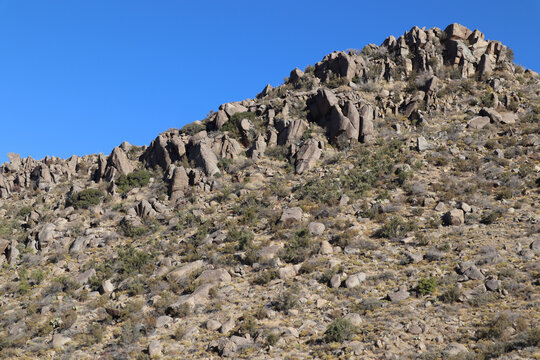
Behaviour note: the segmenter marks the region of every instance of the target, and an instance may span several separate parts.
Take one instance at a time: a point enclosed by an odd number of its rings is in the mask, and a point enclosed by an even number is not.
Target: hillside
[[[305,70],[294,69],[279,88],[268,85],[254,98],[222,105],[205,119],[158,135],[147,147],[124,143],[105,154],[36,160],[12,154],[0,170],[0,357],[7,359],[110,359],[189,358],[302,359],[306,358],[419,359],[532,359],[540,355],[540,75],[513,63],[513,54],[509,47],[455,23],[443,30],[413,28],[397,38],[390,36],[379,46],[370,43],[361,50],[336,51]]]

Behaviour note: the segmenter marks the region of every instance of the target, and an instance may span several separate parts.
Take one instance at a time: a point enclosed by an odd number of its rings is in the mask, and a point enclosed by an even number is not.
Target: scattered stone
[[[150,358],[158,358],[162,356],[162,346],[161,342],[157,340],[152,340],[148,346],[148,351]]]
[[[407,291],[406,287],[399,287],[401,288],[397,291],[393,293],[388,294],[388,297],[391,302],[399,302],[407,299],[410,297],[410,293]]]
[[[351,289],[356,287],[360,285],[361,282],[365,281],[366,277],[366,274],[362,272],[358,272],[348,277],[345,282],[347,288]]]
[[[57,333],[53,335],[52,343],[52,347],[56,350],[59,350],[63,348],[65,344],[69,343],[71,340],[71,338],[63,336],[62,334]]]
[[[280,222],[284,224],[285,225],[291,225],[292,223],[299,222],[301,221],[303,212],[301,208],[299,207],[291,207],[293,208],[288,208],[283,210],[280,220]]]
[[[219,321],[211,319],[206,322],[206,329],[212,331],[216,331],[221,328],[222,324]]]
[[[330,280],[330,286],[333,288],[339,288],[341,284],[341,275],[337,274],[336,274],[332,276]]]
[[[465,221],[464,218],[464,211],[461,209],[453,209],[445,214],[443,217],[443,221],[445,225],[450,226],[456,226],[463,225]]]
[[[312,222],[310,223],[309,223],[307,228],[311,235],[315,236],[319,236],[323,234],[325,230],[325,225],[321,223],[317,222]]]

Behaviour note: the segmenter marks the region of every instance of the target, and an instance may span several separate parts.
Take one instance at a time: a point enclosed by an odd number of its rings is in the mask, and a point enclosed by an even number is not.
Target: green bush
[[[329,325],[326,330],[324,339],[326,343],[333,342],[341,342],[346,341],[352,339],[357,332],[357,327],[351,323],[348,319],[342,318],[338,318]]]
[[[73,195],[70,200],[70,205],[77,209],[87,209],[100,203],[101,199],[104,195],[101,190],[95,189],[89,188],[91,189],[86,189],[79,192]]]
[[[241,130],[240,126],[243,119],[247,119],[251,121],[255,121],[256,117],[255,113],[247,112],[240,112],[242,113],[237,113],[231,116],[231,118],[225,123],[221,129],[224,132],[229,132],[230,135],[237,138],[241,137]]]
[[[292,240],[287,243],[287,244],[280,253],[280,256],[282,260],[288,263],[292,263],[297,264],[302,262],[309,258],[312,253],[314,249],[314,244],[311,242],[309,232],[307,229],[302,229],[296,232]]]
[[[250,248],[252,244],[254,237],[253,233],[250,231],[245,229],[241,229],[234,227],[229,230],[226,240],[228,242],[237,242],[237,250],[246,250]]]
[[[269,283],[271,281],[279,277],[277,271],[273,270],[267,270],[265,271],[264,271],[257,277],[253,280],[253,283],[259,285],[265,285]]]
[[[127,175],[122,174],[116,181],[117,189],[121,192],[126,192],[134,188],[148,186],[151,175],[149,171],[142,169],[143,170],[138,170],[131,173]]]
[[[501,214],[497,211],[492,211],[483,216],[483,218],[479,221],[483,224],[488,225],[495,223],[500,216]]]
[[[293,290],[289,290],[287,291],[282,293],[278,298],[275,303],[275,309],[279,311],[286,312],[296,307],[298,303],[298,298],[294,291]]]
[[[32,207],[30,206],[23,206],[18,212],[16,216],[20,218],[24,218],[32,212]]]
[[[393,216],[387,221],[384,224],[377,232],[377,236],[392,239],[399,238],[405,236],[408,232],[413,231],[416,227],[413,222],[408,222],[404,221],[401,217],[397,216]]]
[[[204,124],[198,123],[191,123],[186,125],[179,131],[189,136],[195,135],[201,131],[206,130],[206,126]]]
[[[453,303],[458,301],[462,295],[462,294],[461,290],[457,287],[456,286],[452,286],[446,290],[440,297],[440,300],[444,302],[445,303]]]
[[[295,197],[300,200],[304,200],[327,204],[332,206],[337,204],[341,194],[338,183],[334,179],[326,178],[316,178],[308,180],[308,181],[293,188],[293,192],[295,193]]]
[[[130,275],[130,274],[135,274],[144,273],[146,270],[150,271],[152,267],[153,256],[147,252],[137,249],[130,245],[129,245],[124,248],[118,248],[118,258],[115,262],[115,267],[119,273]]]
[[[424,295],[428,295],[432,293],[437,287],[437,281],[435,278],[431,277],[432,278],[424,278],[419,280],[417,288],[419,294]]]

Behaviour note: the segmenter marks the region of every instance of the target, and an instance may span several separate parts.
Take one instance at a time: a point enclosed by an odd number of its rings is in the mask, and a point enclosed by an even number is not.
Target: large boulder
[[[360,122],[359,141],[366,143],[371,143],[374,139],[375,132],[373,123],[374,117],[374,108],[368,104],[364,104],[360,109],[359,115],[360,117]]]
[[[475,129],[481,129],[490,123],[490,118],[486,116],[477,116],[469,121],[467,125],[468,128]]]
[[[124,151],[121,147],[115,147],[109,156],[107,162],[107,170],[105,176],[110,180],[115,177],[112,169],[114,169],[120,174],[126,175],[134,171],[135,167],[134,167]]]
[[[216,154],[212,150],[206,143],[205,141],[199,141],[191,145],[189,152],[189,158],[195,162],[196,166],[202,168],[207,176],[212,176],[220,172],[220,171],[217,165],[218,161]]]
[[[448,25],[445,31],[449,39],[456,40],[464,40],[468,39],[471,34],[472,33],[470,29],[469,29],[464,26],[457,23],[451,23],[453,24]]]
[[[461,209],[454,209],[450,211],[449,211],[443,216],[443,220],[444,224],[449,226],[451,225],[455,226],[464,224],[464,211]]]
[[[184,191],[188,188],[189,184],[189,178],[186,171],[184,167],[180,166],[175,168],[171,179],[169,183],[169,187],[168,189],[170,200],[174,201],[175,200],[184,195]]]
[[[283,131],[280,132],[278,139],[278,144],[287,146],[296,143],[301,137],[307,129],[309,125],[305,120],[299,119],[294,120],[290,121]]]
[[[300,148],[296,153],[295,170],[297,174],[301,174],[310,169],[314,166],[319,159],[322,153],[322,143],[314,139],[308,139],[302,144]]]
[[[217,156],[221,158],[232,159],[236,158],[242,151],[242,147],[241,146],[236,139],[232,138],[227,135],[223,135],[223,136],[215,138],[212,145],[212,149]]]
[[[283,210],[280,220],[280,222],[284,224],[285,225],[289,225],[296,222],[300,222],[302,217],[303,212],[301,208],[299,207],[291,207],[293,208],[288,208]]]

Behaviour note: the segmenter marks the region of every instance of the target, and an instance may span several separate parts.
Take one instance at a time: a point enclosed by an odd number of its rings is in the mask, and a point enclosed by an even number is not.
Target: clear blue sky
[[[389,35],[399,36],[414,25],[443,28],[450,23],[457,22],[485,33],[488,39],[499,40],[514,49],[516,62],[539,72],[540,58],[538,39],[540,32],[540,8],[539,1],[330,1],[267,1],[76,0],[0,0],[0,163],[7,160],[7,152],[14,152],[40,159],[47,155],[64,157],[102,152],[107,154],[124,140],[137,145],[147,144],[161,132],[203,118],[222,103],[254,97],[267,83],[278,86],[294,67],[303,68],[318,61],[327,53],[348,48],[360,48],[369,43],[380,44]]]

